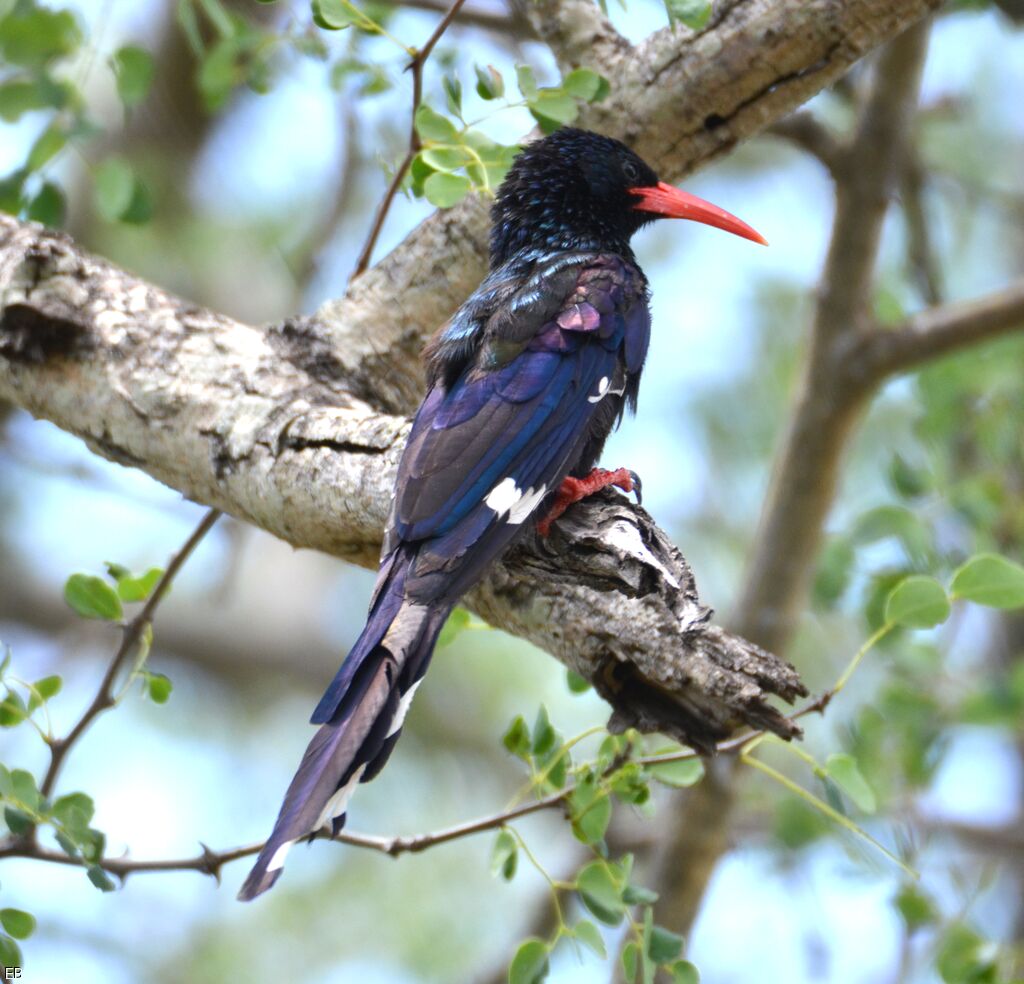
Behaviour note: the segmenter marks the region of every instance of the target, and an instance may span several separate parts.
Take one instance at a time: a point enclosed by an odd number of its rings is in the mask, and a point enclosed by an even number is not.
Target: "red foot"
[[[541,536],[549,535],[551,526],[571,505],[608,486],[615,486],[628,493],[635,490],[639,503],[641,484],[639,478],[635,473],[624,468],[613,470],[594,468],[590,474],[583,478],[568,477],[564,479],[548,514],[538,522],[536,527]]]

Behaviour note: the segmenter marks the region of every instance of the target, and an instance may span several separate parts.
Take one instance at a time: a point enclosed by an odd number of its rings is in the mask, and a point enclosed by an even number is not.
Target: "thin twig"
[[[907,228],[907,256],[913,278],[917,283],[920,294],[929,306],[940,305],[944,299],[940,266],[935,252],[924,201],[926,178],[925,170],[915,148],[908,146],[901,185],[902,208]]]
[[[408,853],[419,853],[442,844],[502,827],[515,820],[543,811],[563,806],[576,789],[574,783],[544,797],[475,819],[425,834],[386,837],[346,831],[331,836],[325,829],[312,834],[310,840],[332,840],[351,846],[375,851],[393,857]],[[204,845],[201,853],[193,857],[177,859],[133,860],[129,858],[104,858],[95,863],[104,870],[123,879],[134,873],[194,870],[218,878],[224,864],[257,854],[265,845],[261,842],[216,852]],[[72,866],[82,866],[83,860],[41,846],[32,840],[21,838],[0,842],[0,857],[17,857]],[[655,766],[698,758],[700,754],[690,748],[675,753],[637,757],[634,761],[641,766]],[[737,753],[765,731],[749,731],[716,744],[716,752],[722,754]],[[827,691],[792,715],[792,720],[825,709],[834,693]],[[605,769],[605,776],[615,771],[622,763],[616,759]],[[175,560],[188,556],[184,547]],[[193,533],[192,546],[202,538]]]
[[[172,558],[142,609],[124,628],[122,641],[108,667],[94,698],[81,717],[64,739],[53,739],[49,742],[51,759],[47,771],[39,787],[42,797],[49,797],[54,788],[67,755],[96,717],[114,704],[113,687],[118,674],[126,660],[135,652],[146,626],[151,623],[155,612],[180,569],[222,513],[216,509],[210,509],[182,547]]]
[[[455,19],[459,25],[484,29],[505,38],[532,40],[536,38],[536,33],[527,18],[513,4],[507,12],[495,12],[478,8],[462,8]],[[404,0],[403,7],[445,14],[449,5],[442,0]]]
[[[401,184],[414,158],[422,147],[416,125],[416,114],[422,100],[422,84],[423,68],[435,46],[457,15],[466,0],[455,0],[421,50],[417,50],[406,69],[412,72],[413,90],[409,141],[407,152],[395,172],[376,213],[373,225],[361,251],[350,281],[358,277],[368,269],[377,242],[385,220]]]

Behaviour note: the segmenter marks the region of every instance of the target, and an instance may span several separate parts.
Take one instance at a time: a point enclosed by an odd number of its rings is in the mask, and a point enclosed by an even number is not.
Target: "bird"
[[[247,902],[275,885],[291,846],[328,826],[333,836],[341,831],[352,791],[378,774],[392,752],[443,625],[459,598],[483,577],[491,564],[534,524],[542,536],[571,504],[605,486],[641,491],[633,471],[595,468],[609,433],[635,405],[651,331],[648,282],[629,245],[636,231],[658,218],[691,219],[763,244],[760,234],[730,213],[660,180],[653,169],[621,141],[586,130],[565,127],[528,144],[514,159],[492,202],[488,273],[477,289],[424,347],[427,393],[416,414],[400,462],[366,625],[312,714],[311,723],[319,725],[288,788],[273,830],[237,896]]]

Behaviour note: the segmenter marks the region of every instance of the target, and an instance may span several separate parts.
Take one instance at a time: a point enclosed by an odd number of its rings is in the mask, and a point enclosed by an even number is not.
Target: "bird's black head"
[[[658,217],[690,218],[718,226],[763,243],[760,236],[729,213],[664,183],[646,163],[625,144],[605,136],[575,128],[563,128],[530,144],[518,155],[500,188],[492,208],[491,263],[493,268],[524,249],[591,249],[629,254],[629,240],[639,228]]]

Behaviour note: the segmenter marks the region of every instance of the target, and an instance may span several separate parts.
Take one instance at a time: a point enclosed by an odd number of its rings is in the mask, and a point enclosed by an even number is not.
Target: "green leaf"
[[[621,887],[613,875],[608,863],[603,861],[595,861],[584,867],[577,876],[577,890],[585,906],[599,921],[612,926],[618,925],[625,914],[625,907],[621,895]]]
[[[144,224],[152,218],[153,210],[152,200],[148,189],[140,180],[136,179],[133,187],[132,196],[127,209],[121,216],[121,222],[138,225]]]
[[[33,221],[39,222],[50,228],[58,228],[63,224],[66,213],[66,201],[62,189],[52,182],[46,181],[36,195],[29,204],[28,211],[28,218]]]
[[[104,566],[110,578],[117,582],[123,578],[131,576],[131,571],[125,566],[115,562],[109,561],[105,561]]]
[[[35,778],[30,772],[20,769],[16,769],[11,772],[13,796],[29,810],[34,811],[38,810],[41,801],[41,797],[36,785]]]
[[[548,120],[561,124],[571,123],[577,118],[579,111],[576,101],[570,96],[558,89],[542,89],[535,98],[529,100],[528,105],[531,112],[538,121]]]
[[[943,587],[935,579],[921,575],[913,575],[901,581],[890,593],[886,602],[885,611],[886,621],[896,625],[911,628],[931,628],[945,621],[950,613],[950,602]]]
[[[530,754],[530,740],[529,731],[523,717],[519,714],[510,725],[503,738],[503,744],[510,753],[522,759],[527,760]]]
[[[473,160],[470,154],[465,150],[459,147],[435,147],[425,149],[420,152],[420,156],[433,170],[445,172],[455,171]]]
[[[574,670],[569,669],[566,673],[566,680],[569,691],[574,694],[579,694],[584,693],[591,689],[591,683]]]
[[[851,569],[855,558],[855,552],[849,540],[844,537],[832,537],[826,543],[820,554],[814,580],[813,590],[816,602],[828,606],[839,600],[845,592],[850,580]]]
[[[88,866],[87,875],[91,883],[99,890],[105,892],[109,892],[114,891],[116,887],[114,883],[103,869],[97,864]]]
[[[65,145],[67,141],[67,134],[60,128],[53,123],[36,139],[28,155],[27,164],[28,169],[34,171],[39,170],[53,158]]]
[[[607,96],[610,90],[609,81],[598,73],[586,68],[577,68],[564,77],[562,83],[562,90],[574,98],[590,102],[599,101]]]
[[[628,905],[651,905],[659,899],[658,893],[643,886],[632,884],[628,884],[622,892],[622,899]]]
[[[24,940],[31,936],[36,927],[36,918],[28,912],[13,908],[2,908],[0,912],[0,924],[12,938]]]
[[[888,474],[889,480],[895,490],[902,498],[909,499],[916,498],[928,491],[932,484],[928,472],[925,468],[912,465],[903,455],[897,453],[893,457],[890,464]]]
[[[415,124],[418,135],[423,141],[449,144],[458,142],[458,132],[454,124],[447,118],[438,113],[426,104],[422,104],[416,109]]]
[[[0,704],[0,727],[14,727],[26,720],[29,715],[29,711],[22,697],[15,690],[9,690]]]
[[[51,62],[73,54],[81,43],[82,35],[75,18],[70,11],[52,11],[37,7],[33,4],[19,4],[15,11],[0,18],[0,61],[29,68],[41,68]]]
[[[219,109],[224,105],[234,88],[244,81],[245,73],[239,59],[240,51],[238,42],[233,37],[219,40],[203,57],[197,78],[197,82],[207,108],[212,111]]]
[[[6,807],[4,811],[4,818],[7,825],[12,834],[16,836],[23,836],[29,834],[35,826],[32,818],[22,811],[12,807]]]
[[[504,80],[500,72],[492,65],[483,66],[475,65],[475,70],[477,81],[476,91],[484,101],[503,97],[505,90]]]
[[[22,965],[22,955],[20,949],[13,939],[5,935],[0,935],[0,966],[5,967],[20,968]]]
[[[499,833],[492,851],[491,862],[491,873],[495,876],[499,875],[508,881],[513,878],[517,867],[518,851],[518,844],[513,834],[508,829],[502,829]]]
[[[123,612],[120,600],[112,587],[99,577],[85,574],[73,574],[66,582],[64,592],[65,601],[77,613],[83,617],[113,621],[121,619]]]
[[[584,844],[596,844],[603,840],[612,816],[612,804],[607,792],[601,789],[595,776],[591,774],[578,783],[569,799],[573,833]]]
[[[621,960],[625,979],[628,984],[632,984],[636,981],[636,976],[639,965],[640,949],[636,942],[630,941],[623,949],[621,956]]]
[[[155,673],[148,673],[146,684],[148,694],[151,700],[157,704],[163,704],[167,702],[173,689],[171,680],[166,675]]]
[[[508,984],[538,984],[546,978],[549,972],[548,949],[547,944],[537,938],[531,938],[520,945],[509,968],[508,979]]]
[[[13,793],[13,782],[9,771],[4,765],[0,764],[0,797],[10,797]]]
[[[601,932],[596,925],[588,920],[581,920],[572,930],[574,937],[594,952],[600,959],[606,959],[607,953]]]
[[[30,713],[58,693],[62,686],[62,678],[58,675],[51,675],[35,682],[29,692],[28,709]]]
[[[667,13],[672,21],[678,21],[695,31],[704,28],[708,22],[712,9],[711,0],[665,0]]]
[[[124,575],[117,578],[117,593],[123,602],[141,602],[147,599],[163,575],[163,569],[156,567],[152,567],[143,574],[138,576]]]
[[[851,542],[857,545],[867,544],[890,538],[898,540],[903,546],[909,559],[916,562],[926,559],[932,551],[933,535],[918,513],[902,506],[886,505],[870,510],[859,517],[851,534]]]
[[[51,104],[41,83],[15,80],[0,85],[0,118],[6,122],[15,122],[25,113],[45,108]]]
[[[685,960],[674,962],[668,969],[672,980],[672,984],[699,984],[700,980],[700,975],[696,966],[692,963]]]
[[[357,9],[350,3],[345,0],[313,0],[312,9],[314,22],[320,27],[329,30],[340,30],[352,25],[360,20]]]
[[[516,65],[517,85],[522,95],[526,100],[530,100],[536,97],[538,93],[538,88],[533,70],[529,65]]]
[[[947,984],[996,984],[996,951],[971,928],[961,923],[956,923],[949,928],[940,943],[936,961],[936,966],[943,981]]]
[[[531,746],[532,753],[536,757],[543,756],[553,749],[557,740],[557,733],[550,722],[546,707],[541,705],[532,731]]]
[[[429,202],[439,208],[448,208],[458,203],[469,193],[472,187],[468,178],[461,175],[442,172],[435,172],[428,177],[424,183],[424,194]]]
[[[132,203],[136,181],[132,168],[126,161],[118,157],[110,157],[101,163],[95,172],[95,195],[97,211],[105,220],[112,222],[120,221],[127,212]]]
[[[829,755],[825,767],[826,773],[850,798],[865,813],[874,813],[878,807],[875,794],[861,772],[855,758],[851,755],[843,753]]]
[[[894,899],[894,904],[904,920],[909,932],[913,932],[925,926],[935,923],[939,917],[933,902],[916,887],[908,885],[902,888]]]
[[[446,104],[449,112],[456,116],[461,116],[462,110],[462,88],[461,83],[457,78],[447,75],[442,78],[442,84],[446,97]]]
[[[76,792],[61,796],[53,804],[50,814],[72,833],[76,835],[83,835],[87,830],[95,809],[93,801],[86,793]]]
[[[648,956],[657,964],[664,964],[675,960],[681,955],[684,943],[683,937],[655,924],[652,928],[647,947]]]
[[[680,788],[685,788],[695,785],[704,775],[705,771],[703,763],[698,757],[674,762],[670,762],[648,766],[647,770],[655,780],[663,784]]]
[[[115,75],[118,94],[123,104],[130,109],[144,101],[150,90],[154,74],[154,64],[151,55],[143,48],[129,45],[119,48],[111,58],[111,66]]]
[[[954,575],[951,587],[952,596],[994,608],[1007,609],[1024,607],[1024,567],[996,554],[980,554],[969,559]]]

